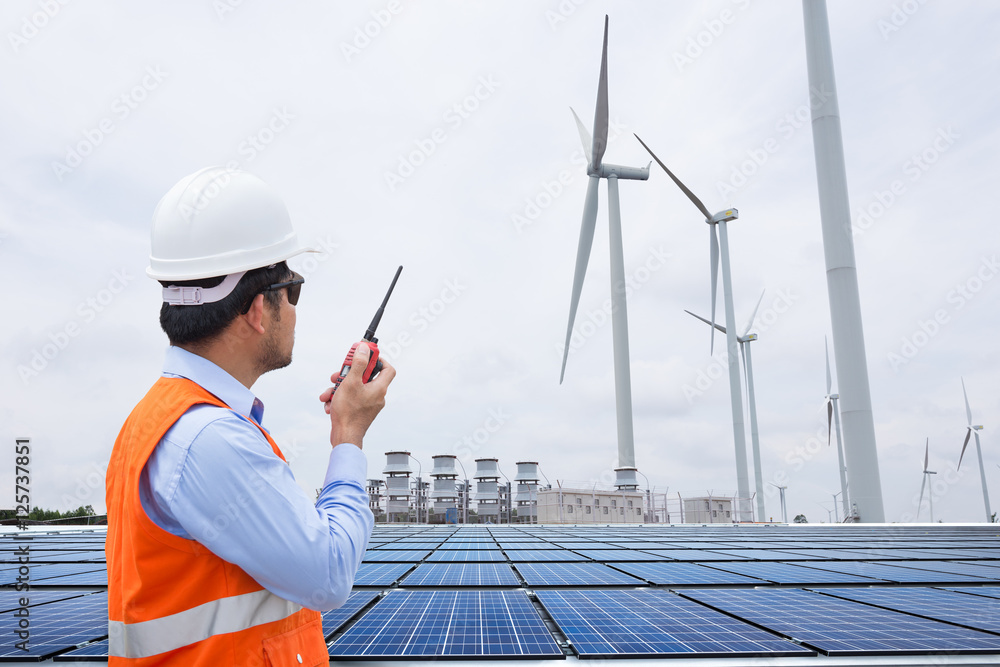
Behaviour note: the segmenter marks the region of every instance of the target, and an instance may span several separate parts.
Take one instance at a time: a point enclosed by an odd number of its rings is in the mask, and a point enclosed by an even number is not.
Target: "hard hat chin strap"
[[[232,292],[246,271],[227,275],[221,284],[209,288],[197,286],[171,286],[163,288],[162,293],[164,302],[172,306],[184,306],[201,305],[207,303],[212,303],[222,300]]]

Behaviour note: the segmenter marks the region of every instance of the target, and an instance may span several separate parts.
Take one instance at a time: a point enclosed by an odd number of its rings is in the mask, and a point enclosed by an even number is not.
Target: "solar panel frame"
[[[536,587],[564,586],[568,587],[591,586],[646,586],[644,581],[600,563],[592,562],[584,563],[515,563],[514,567],[529,586]]]
[[[662,562],[640,563],[622,562],[608,565],[633,576],[639,577],[655,585],[668,586],[700,586],[717,584],[722,585],[768,585],[767,581],[700,565],[695,563],[679,562]]]
[[[408,588],[413,587],[517,587],[522,584],[509,565],[505,563],[422,563],[400,581],[400,586]]]
[[[969,628],[1000,634],[1000,601],[987,597],[970,596],[948,590],[925,587],[875,587],[871,588],[826,588],[816,591],[824,594],[949,623]]]

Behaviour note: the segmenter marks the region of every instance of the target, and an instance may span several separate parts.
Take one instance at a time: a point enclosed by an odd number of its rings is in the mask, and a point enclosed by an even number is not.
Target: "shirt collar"
[[[167,351],[163,369],[163,376],[186,378],[196,383],[217,397],[238,413],[251,419],[260,425],[262,421],[264,405],[251,391],[223,369],[207,359],[172,345]]]

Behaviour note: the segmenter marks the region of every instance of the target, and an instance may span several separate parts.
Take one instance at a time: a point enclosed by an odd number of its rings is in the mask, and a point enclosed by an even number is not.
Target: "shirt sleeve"
[[[334,447],[330,455],[324,486],[315,505],[295,481],[289,466],[274,454],[268,442],[256,427],[232,413],[205,426],[192,442],[175,487],[165,501],[170,514],[189,535],[223,559],[236,564],[272,593],[308,608],[323,611],[341,606],[349,594],[374,524],[364,484],[367,466],[365,455],[357,446],[347,443]]]

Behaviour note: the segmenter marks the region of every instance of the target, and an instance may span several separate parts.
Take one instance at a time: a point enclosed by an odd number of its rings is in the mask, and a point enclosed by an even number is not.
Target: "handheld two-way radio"
[[[388,290],[371,323],[363,336],[363,340],[370,349],[370,357],[362,376],[362,381],[366,383],[375,378],[382,369],[383,365],[379,358],[379,350],[377,346],[378,339],[374,335],[388,300],[394,288],[403,267],[399,266]],[[334,382],[332,395],[337,389],[350,370],[356,349],[362,343],[354,343],[346,357],[340,373]]]

